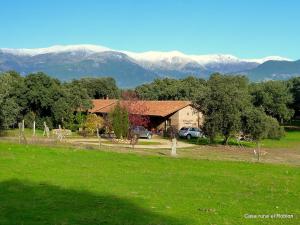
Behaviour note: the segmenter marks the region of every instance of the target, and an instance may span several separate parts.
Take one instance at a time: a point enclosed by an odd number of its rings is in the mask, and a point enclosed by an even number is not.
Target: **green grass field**
[[[261,141],[261,146],[267,148],[299,148],[300,151],[300,129],[293,129],[291,130],[286,130],[285,132],[285,136],[280,139],[265,139]],[[208,145],[209,143],[207,139],[198,139],[194,138],[196,139],[186,140],[189,144],[190,143],[202,145]],[[256,143],[243,141],[241,142],[244,147],[254,147],[257,145],[255,144]],[[237,141],[236,140],[231,138],[229,141],[229,145],[238,145]],[[215,145],[216,144],[221,144],[223,140],[221,138],[217,138]]]
[[[89,225],[115,224],[160,225],[219,224],[223,225],[230,224],[244,225],[251,224],[300,224],[299,216],[300,210],[299,202],[300,198],[300,172],[299,167],[269,164],[199,160],[127,154],[99,151],[78,150],[67,147],[27,146],[9,143],[0,142],[0,225],[41,225],[45,224],[54,225]],[[278,214],[299,214],[291,219],[245,219],[243,214]]]

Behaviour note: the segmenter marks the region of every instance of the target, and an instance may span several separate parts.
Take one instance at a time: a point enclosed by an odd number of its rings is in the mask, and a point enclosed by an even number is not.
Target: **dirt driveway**
[[[155,137],[152,139],[139,139],[138,144],[134,146],[136,147],[134,148],[143,149],[170,149],[171,147],[171,143],[168,139],[164,139],[159,137]],[[70,138],[65,140],[70,143],[73,144],[94,145],[99,145],[99,140],[96,138]],[[115,147],[131,148],[133,147],[129,144],[120,144],[112,143],[110,140],[106,139],[101,139],[101,145],[106,146]],[[187,148],[194,147],[197,145],[187,143],[179,140],[177,143],[177,148]]]

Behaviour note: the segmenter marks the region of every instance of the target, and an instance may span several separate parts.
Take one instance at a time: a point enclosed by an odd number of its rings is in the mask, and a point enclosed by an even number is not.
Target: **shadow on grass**
[[[0,183],[0,224],[5,225],[15,225],[19,224],[26,225],[73,225],[116,224],[125,225],[129,224],[148,225],[169,224],[184,224],[176,219],[160,215],[141,208],[128,200],[108,195],[96,195],[88,192],[63,189],[59,187],[42,183],[38,184],[17,180],[11,180]]]

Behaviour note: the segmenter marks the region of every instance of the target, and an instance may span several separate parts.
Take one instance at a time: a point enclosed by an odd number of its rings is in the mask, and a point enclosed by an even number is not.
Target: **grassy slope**
[[[172,159],[164,157],[155,157],[105,152],[79,150],[33,146],[23,146],[15,144],[0,143],[0,224],[22,224],[26,225],[45,224],[80,224],[84,225],[99,224],[224,224],[300,224],[299,219],[243,219],[244,214],[300,213],[299,203],[300,177],[299,168],[284,166],[231,162],[183,159]]]

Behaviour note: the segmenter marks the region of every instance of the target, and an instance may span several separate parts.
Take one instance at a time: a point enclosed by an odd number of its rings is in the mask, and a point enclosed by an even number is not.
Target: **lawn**
[[[300,172],[299,167],[256,163],[216,161],[186,159],[130,154],[123,154],[112,152],[80,150],[67,147],[27,146],[9,143],[0,142],[0,225],[25,225],[62,224],[66,225],[121,224],[155,225],[223,224],[236,224],[240,225],[251,224],[300,224],[300,218],[296,216],[292,219],[244,219],[244,214],[300,214],[299,202],[300,196]]]
[[[19,129],[11,129],[7,130],[1,130],[0,136],[17,137],[19,136]],[[32,137],[33,133],[33,129],[27,128],[25,128],[24,131],[25,136],[28,137]],[[36,129],[36,136],[41,137],[43,136],[43,131],[38,129]]]
[[[262,141],[262,146],[268,148],[298,148],[300,151],[300,130],[288,130],[285,132],[285,136],[279,140],[266,139]]]
[[[294,148],[292,149],[299,148],[300,151],[300,129],[290,129],[285,131],[285,136],[280,139],[265,139],[261,141],[261,146],[265,148]],[[202,138],[198,139],[194,138],[196,139],[186,140],[189,143],[197,144],[202,145],[207,145],[209,144],[208,139],[204,139]],[[252,142],[241,141],[241,144],[245,147],[256,147],[256,144]],[[229,140],[229,145],[238,145],[237,140],[232,138],[230,139]],[[215,144],[221,144],[223,140],[222,138],[218,137]]]

